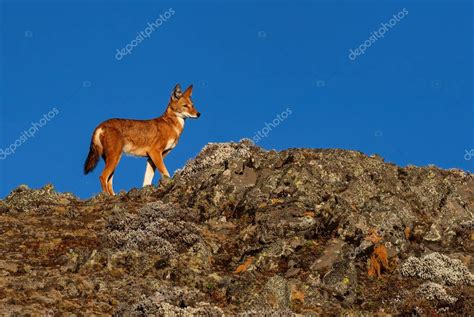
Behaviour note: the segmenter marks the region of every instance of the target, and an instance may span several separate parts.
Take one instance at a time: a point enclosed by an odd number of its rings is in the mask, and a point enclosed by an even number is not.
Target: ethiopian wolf
[[[116,119],[110,119],[99,124],[95,129],[92,135],[89,152],[84,165],[84,173],[88,174],[96,167],[101,156],[105,162],[105,167],[99,178],[102,190],[110,195],[114,195],[112,180],[115,170],[123,153],[147,158],[147,165],[143,185],[151,185],[156,167],[163,177],[169,177],[169,173],[164,164],[163,159],[177,144],[187,118],[197,118],[201,115],[196,109],[191,99],[192,91],[192,84],[183,93],[178,83],[173,91],[168,105],[163,115],[157,118],[146,120]]]

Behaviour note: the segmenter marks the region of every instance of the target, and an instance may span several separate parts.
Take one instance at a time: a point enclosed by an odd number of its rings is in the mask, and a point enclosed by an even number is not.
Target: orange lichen
[[[371,276],[375,276],[380,277],[381,275],[381,271],[382,269],[387,270],[389,269],[388,257],[386,247],[382,244],[380,244],[375,247],[370,259],[370,263],[368,271],[368,275]]]
[[[368,235],[366,239],[370,241],[375,244],[381,241],[382,239],[379,235],[378,237],[377,230],[375,229],[371,229],[368,231]]]
[[[311,218],[315,216],[315,213],[311,211],[307,211],[303,214],[307,217],[311,217]]]
[[[304,303],[305,295],[303,291],[300,291],[296,289],[293,289],[291,295],[291,300],[293,301],[297,301],[301,303]]]
[[[373,228],[368,231],[368,235],[366,239],[372,242],[375,246],[369,261],[368,276],[375,276],[380,277],[382,270],[388,270],[389,266],[387,250],[385,246],[382,242],[383,238],[379,236],[376,229]]]
[[[211,239],[212,240],[216,240],[220,242],[225,241],[227,238],[228,237],[224,234],[216,232],[212,232],[207,229],[204,229],[201,231],[203,235],[207,238]]]
[[[371,277],[378,276],[378,278],[381,274],[380,264],[379,263],[374,255],[372,255],[370,259],[370,263],[368,271],[368,276]]]
[[[408,241],[411,235],[411,231],[410,227],[407,226],[404,230],[405,237]]]
[[[271,199],[270,200],[272,204],[279,204],[284,202],[285,201],[279,198],[273,198]]]
[[[383,267],[383,268],[388,269],[389,266],[388,261],[388,256],[386,247],[382,244],[379,245],[374,248],[374,255],[376,255]]]
[[[236,274],[242,273],[246,271],[252,263],[253,263],[254,259],[253,257],[249,257],[244,263],[238,266],[234,272]]]
[[[259,209],[263,208],[267,206],[267,203],[265,202],[263,202],[259,204],[258,207]]]

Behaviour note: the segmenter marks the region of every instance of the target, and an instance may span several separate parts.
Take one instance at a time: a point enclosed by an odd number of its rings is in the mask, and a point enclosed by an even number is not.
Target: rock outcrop
[[[36,191],[22,185],[0,202],[0,315],[75,315],[106,314],[120,316],[219,316],[223,315],[258,316],[331,315],[468,315],[474,311],[473,242],[474,176],[461,170],[443,170],[436,167],[400,167],[384,162],[382,158],[348,150],[292,149],[279,152],[262,150],[246,140],[239,143],[210,144],[171,179],[154,186],[123,192],[113,198],[102,194],[83,201],[71,194],[57,193],[50,184]]]

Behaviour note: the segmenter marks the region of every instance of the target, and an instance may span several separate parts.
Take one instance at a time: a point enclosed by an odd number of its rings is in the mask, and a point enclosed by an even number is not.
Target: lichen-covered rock
[[[108,236],[113,246],[120,249],[127,249],[140,250],[163,256],[170,256],[175,254],[178,250],[188,248],[200,240],[198,227],[192,222],[197,220],[192,214],[179,208],[157,202],[148,204],[139,210],[137,214],[129,214],[123,210],[115,211],[110,218],[108,225],[110,232]]]
[[[448,295],[446,290],[442,285],[435,283],[431,282],[427,282],[418,287],[417,294],[431,301],[435,301],[442,304],[452,304],[456,302],[458,298]]]
[[[349,316],[430,314],[467,315],[474,310],[472,269],[473,241],[474,175],[458,170],[444,170],[434,167],[400,167],[385,162],[378,156],[368,156],[359,152],[333,149],[291,149],[279,152],[264,150],[247,141],[209,144],[171,179],[152,186],[121,193],[113,197],[101,194],[86,200],[57,192],[49,185],[37,190],[21,186],[0,202],[0,315],[21,315],[210,316],[252,316],[345,315]]]
[[[69,193],[58,193],[54,191],[54,187],[51,183],[38,190],[32,190],[25,185],[21,185],[13,191],[2,201],[0,201],[0,214],[2,212],[28,212],[32,211],[41,212],[46,212],[48,211],[46,207],[56,206],[57,207],[69,205],[70,201],[75,201],[77,198],[73,195]]]
[[[198,303],[196,307],[181,307],[172,305],[166,302],[163,302],[153,298],[145,298],[135,304],[130,308],[116,313],[116,315],[122,316],[154,316],[173,317],[178,316],[182,317],[205,316],[224,316],[223,310],[218,307],[213,306],[208,303]]]
[[[211,167],[222,166],[229,163],[229,161],[238,160],[246,160],[250,158],[253,151],[257,151],[261,150],[256,147],[248,140],[245,140],[240,143],[210,143],[206,145],[196,158],[187,162],[184,168],[176,171],[176,177],[181,177],[179,178],[190,180],[193,176],[207,172]]]
[[[401,270],[402,275],[408,277],[417,277],[422,279],[440,283],[447,285],[456,285],[461,284],[470,285],[474,285],[474,275],[470,273],[468,269],[464,266],[460,260],[456,259],[452,259],[445,255],[435,252],[430,254],[426,255],[421,258],[411,257],[402,265]]]

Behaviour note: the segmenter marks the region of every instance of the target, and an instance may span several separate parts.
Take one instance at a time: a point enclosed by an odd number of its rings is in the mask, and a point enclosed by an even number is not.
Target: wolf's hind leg
[[[156,167],[152,160],[149,157],[147,160],[147,164],[145,174],[144,176],[143,187],[147,186],[152,184],[152,181],[155,173]]]

